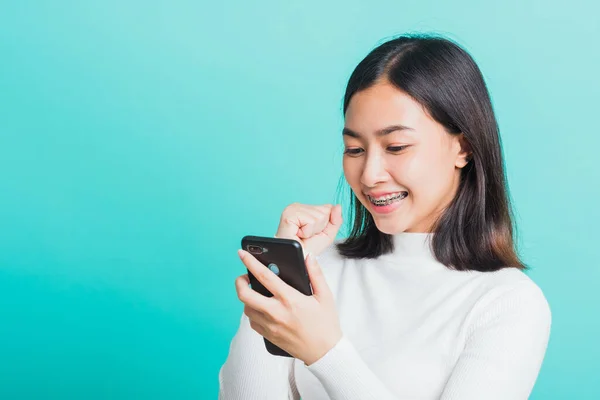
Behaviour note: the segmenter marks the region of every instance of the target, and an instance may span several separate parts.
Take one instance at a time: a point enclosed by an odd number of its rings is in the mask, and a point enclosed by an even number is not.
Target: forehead
[[[388,83],[379,83],[364,90],[355,93],[349,103],[345,116],[345,127],[362,135],[373,135],[375,131],[393,125],[402,125],[414,129],[397,131],[409,135],[433,122],[420,104],[404,92]]]

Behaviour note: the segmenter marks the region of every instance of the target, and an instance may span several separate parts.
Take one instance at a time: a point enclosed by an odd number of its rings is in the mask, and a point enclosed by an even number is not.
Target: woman
[[[243,264],[275,294],[268,299],[249,288],[247,274],[235,280],[239,299],[245,304],[240,326],[232,341],[229,355],[219,374],[220,399],[347,399],[351,400],[424,399],[526,399],[531,392],[546,351],[551,325],[551,310],[541,290],[523,271],[527,269],[514,251],[512,223],[497,123],[481,72],[466,51],[447,39],[433,36],[403,36],[389,41],[372,50],[351,75],[344,98],[344,175],[352,190],[353,228],[348,239],[334,240],[342,221],[340,207],[293,204],[284,210],[276,236],[297,239],[309,255],[306,260],[314,296],[305,296],[291,288],[248,253],[240,252]],[[295,357],[289,358],[274,356],[265,351],[263,336]]]

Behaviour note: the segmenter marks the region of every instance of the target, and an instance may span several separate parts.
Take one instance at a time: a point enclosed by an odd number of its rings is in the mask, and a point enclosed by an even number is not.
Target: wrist
[[[338,334],[326,342],[321,346],[314,346],[317,347],[314,352],[308,356],[306,360],[303,360],[306,366],[310,366],[311,365],[319,360],[335,347],[341,340],[343,336],[343,332],[339,332]]]

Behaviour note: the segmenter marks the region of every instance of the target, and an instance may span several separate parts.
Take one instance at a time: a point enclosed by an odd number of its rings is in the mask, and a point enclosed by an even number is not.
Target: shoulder
[[[530,296],[541,300],[546,298],[540,286],[535,283],[532,278],[522,271],[516,268],[504,268],[500,270],[492,272],[485,272],[479,273],[479,279],[482,287],[485,292],[487,301],[493,301],[500,298],[510,298],[516,296]]]
[[[530,277],[520,270],[515,268],[505,268],[494,272],[487,272],[479,274],[481,292],[478,300],[471,311],[472,317],[478,319],[485,319],[502,317],[519,316],[524,319],[530,319],[548,327],[551,323],[551,310],[550,305],[542,289]]]

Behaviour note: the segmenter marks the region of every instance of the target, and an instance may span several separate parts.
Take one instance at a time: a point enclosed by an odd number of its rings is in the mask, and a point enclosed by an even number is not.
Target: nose
[[[365,162],[363,170],[361,177],[361,183],[366,187],[375,187],[378,183],[383,182],[387,179],[388,175],[386,168],[385,162],[384,158],[376,154],[371,154],[365,157]]]

